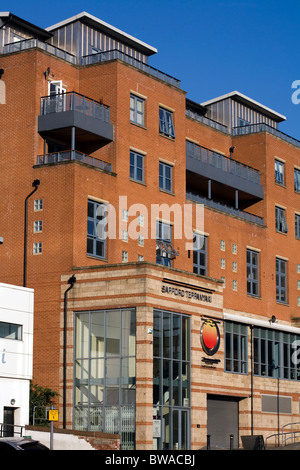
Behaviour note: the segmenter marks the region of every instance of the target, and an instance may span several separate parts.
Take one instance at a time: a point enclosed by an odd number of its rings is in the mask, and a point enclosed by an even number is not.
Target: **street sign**
[[[48,420],[51,421],[58,421],[58,410],[49,410],[48,413]]]

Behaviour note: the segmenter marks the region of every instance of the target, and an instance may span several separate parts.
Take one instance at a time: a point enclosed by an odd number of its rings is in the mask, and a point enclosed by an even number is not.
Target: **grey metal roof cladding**
[[[92,15],[84,11],[76,15],[54,25],[46,28],[47,31],[50,32],[61,27],[73,22],[77,21],[81,21],[102,30],[102,31],[107,32],[111,35],[118,39],[121,39],[127,43],[133,45],[137,48],[141,50],[148,55],[151,55],[157,53],[157,49],[134,37],[122,31]]]

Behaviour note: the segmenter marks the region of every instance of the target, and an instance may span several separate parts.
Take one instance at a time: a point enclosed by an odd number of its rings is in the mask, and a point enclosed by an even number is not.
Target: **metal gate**
[[[239,405],[238,398],[208,395],[207,400],[207,433],[210,437],[210,442],[211,448],[218,448],[229,449],[232,443],[233,448],[237,448],[239,441],[239,422],[238,424],[239,416]]]

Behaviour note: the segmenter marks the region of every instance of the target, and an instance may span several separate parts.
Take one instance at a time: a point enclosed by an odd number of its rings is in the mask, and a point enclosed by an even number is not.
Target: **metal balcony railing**
[[[180,88],[180,80],[177,79],[146,64],[123,52],[116,49],[89,55],[78,57],[64,50],[35,38],[31,39],[27,39],[13,43],[5,44],[0,50],[0,54],[6,54],[34,48],[38,48],[43,50],[69,62],[76,65],[87,65],[104,62],[117,59],[121,60],[145,72],[178,88]]]
[[[68,111],[77,111],[83,114],[103,121],[109,123],[110,121],[110,108],[107,106],[97,101],[91,99],[85,96],[75,92],[66,92],[68,93],[55,94],[47,96],[41,98],[41,115],[45,115],[53,113],[63,112]]]
[[[65,161],[75,160],[92,166],[99,169],[109,172],[112,172],[112,164],[90,156],[75,150],[68,150],[70,151],[65,151],[52,153],[38,156],[36,164],[39,165],[53,164]]]
[[[242,126],[232,128],[232,135],[235,136],[244,135],[261,132],[267,132],[295,146],[300,147],[300,141],[269,125],[265,123],[259,123],[257,124],[253,124]]]
[[[219,202],[214,201],[210,199],[189,192],[186,193],[186,198],[195,202],[199,204],[210,207],[219,211],[224,212],[230,215],[238,217],[248,222],[255,223],[262,226],[264,225],[264,219],[261,217],[254,214],[231,207]]]
[[[186,156],[194,158],[200,161],[201,163],[209,165],[215,168],[231,174],[242,178],[250,182],[255,184],[260,185],[260,172],[257,170],[242,163],[238,162],[223,155],[200,146],[192,142],[188,141],[186,143]]]

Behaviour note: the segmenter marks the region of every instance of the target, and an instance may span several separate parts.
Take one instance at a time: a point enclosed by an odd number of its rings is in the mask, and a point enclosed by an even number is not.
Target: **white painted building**
[[[13,428],[9,425],[24,426],[29,423],[29,401],[30,381],[32,377],[33,349],[33,313],[34,293],[33,289],[0,283],[0,433],[2,428],[6,433]]]

